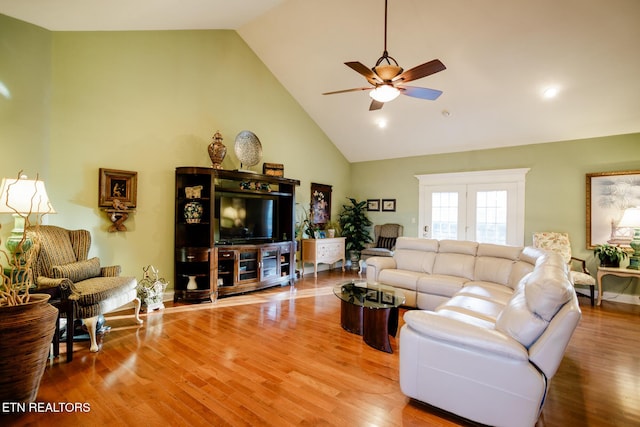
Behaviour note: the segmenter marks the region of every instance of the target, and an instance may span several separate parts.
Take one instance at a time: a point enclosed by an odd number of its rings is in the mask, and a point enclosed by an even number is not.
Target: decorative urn
[[[223,139],[221,134],[217,131],[213,137],[213,141],[209,144],[208,148],[208,152],[214,169],[222,169],[221,165],[226,155],[226,146],[222,143]]]

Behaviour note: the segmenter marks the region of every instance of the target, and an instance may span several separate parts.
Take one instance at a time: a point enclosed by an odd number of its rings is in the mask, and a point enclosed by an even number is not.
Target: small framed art
[[[368,199],[367,202],[367,211],[380,211],[380,199]]]
[[[99,168],[99,207],[108,208],[113,207],[115,203],[128,209],[136,207],[137,199],[137,172],[131,171],[118,170]]]
[[[389,212],[395,212],[396,210],[396,199],[382,199],[382,211]]]

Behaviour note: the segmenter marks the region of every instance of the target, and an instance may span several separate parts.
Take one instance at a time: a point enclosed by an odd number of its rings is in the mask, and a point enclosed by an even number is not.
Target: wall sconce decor
[[[134,213],[137,201],[137,172],[100,168],[99,171],[99,207],[106,212],[107,216],[112,223],[108,230],[109,232],[124,231],[128,231],[124,223],[128,218],[130,213]]]

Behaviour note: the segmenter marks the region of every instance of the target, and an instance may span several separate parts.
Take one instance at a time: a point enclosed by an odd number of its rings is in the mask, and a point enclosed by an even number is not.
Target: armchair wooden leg
[[[53,341],[53,357],[57,357],[60,353],[59,349],[60,345],[60,325],[61,313],[59,307],[58,310],[58,316],[57,316],[55,329]]]
[[[66,306],[66,317],[67,321],[66,330],[66,338],[67,362],[71,362],[73,358],[73,340],[74,318],[74,314],[73,303],[67,301]]]
[[[136,298],[133,300],[135,307],[135,317],[136,321],[138,324],[142,324],[143,322],[142,318],[141,320],[139,316],[139,315],[141,307],[141,302],[140,298]]]
[[[99,316],[94,316],[94,317],[83,319],[83,321],[87,329],[90,339],[90,352],[98,352],[99,348],[97,344],[96,333],[96,327],[98,322]]]

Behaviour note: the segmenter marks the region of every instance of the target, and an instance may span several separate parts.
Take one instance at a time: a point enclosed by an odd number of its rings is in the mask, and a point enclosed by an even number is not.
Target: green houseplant
[[[34,213],[37,227],[41,216],[34,212],[45,212],[42,207],[33,209],[37,202],[45,197],[48,202],[42,181],[27,180],[19,174],[17,179],[4,179],[0,188],[0,203],[3,211],[13,211],[17,223],[25,225],[21,228],[14,227],[11,245],[7,245],[8,251],[0,250],[3,265],[0,269],[0,364],[0,401],[25,402],[35,401],[48,358],[49,348],[56,329],[58,310],[48,303],[50,295],[46,294],[31,293],[33,285],[32,266],[35,261],[38,245],[27,233],[30,215]],[[52,210],[49,204],[47,209]]]
[[[593,252],[596,257],[600,260],[600,266],[605,267],[619,267],[620,263],[623,259],[627,258],[628,254],[620,247],[607,244],[602,244],[596,246]]]
[[[366,200],[358,202],[355,198],[349,198],[350,204],[343,205],[342,210],[339,215],[339,223],[341,230],[341,235],[346,238],[345,241],[346,245],[345,248],[352,263],[352,269],[357,269],[361,251],[365,248],[365,244],[372,241],[368,228],[373,224],[366,214]]]
[[[341,235],[341,230],[339,222],[331,220],[324,224],[324,228],[327,234],[326,237],[330,238],[335,237],[340,237]]]

